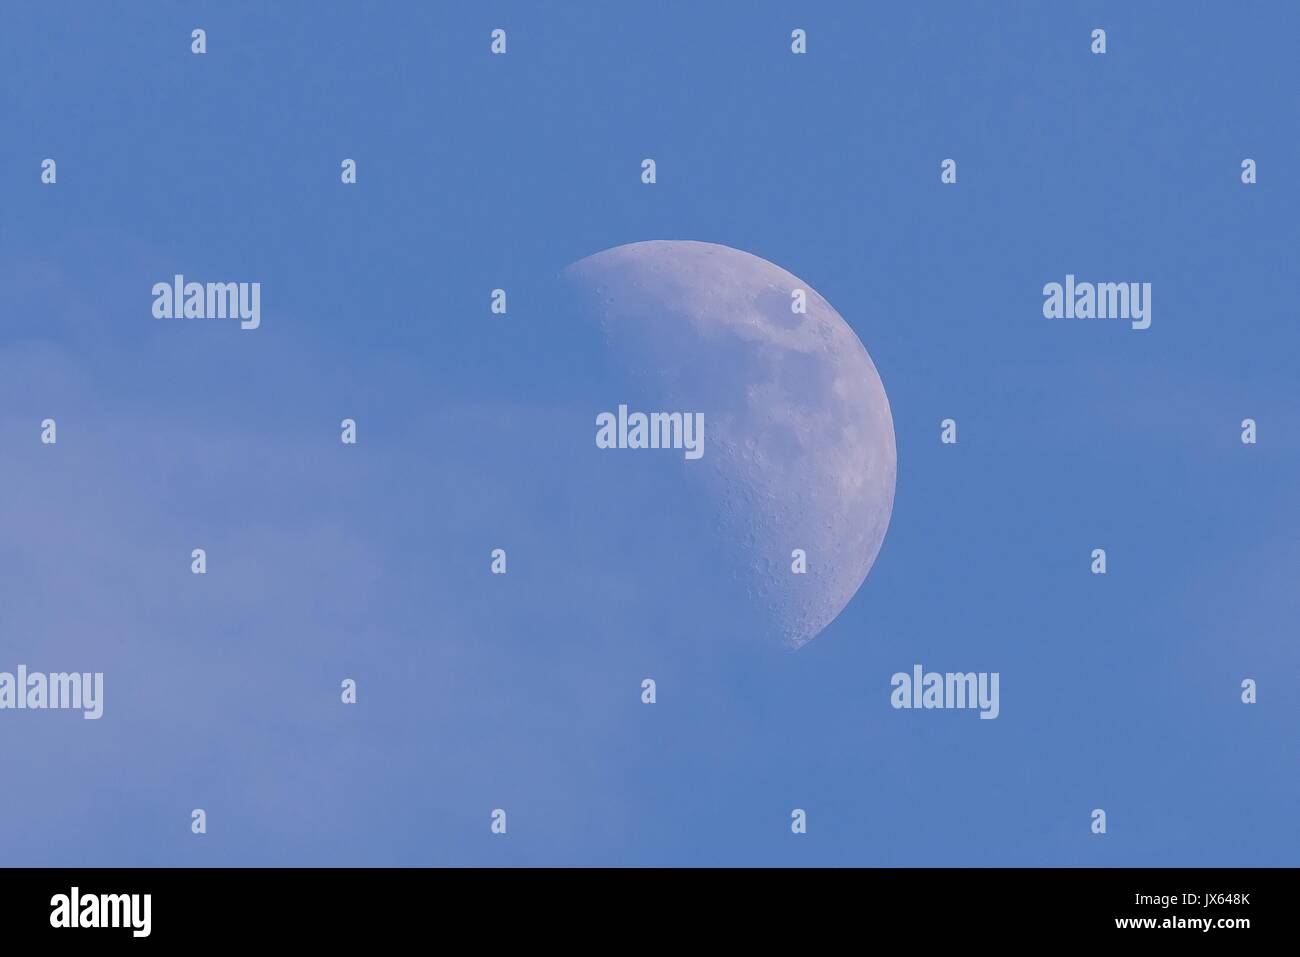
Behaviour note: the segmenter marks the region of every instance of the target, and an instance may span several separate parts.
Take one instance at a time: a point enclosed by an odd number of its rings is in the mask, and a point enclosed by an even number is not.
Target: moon
[[[704,455],[677,467],[706,513],[714,516],[710,533],[749,620],[757,621],[761,640],[795,650],[807,644],[838,616],[862,585],[880,550],[891,517],[896,479],[896,446],[890,406],[880,376],[863,343],[835,309],[807,283],[763,258],[723,245],[666,239],[617,246],[575,262],[561,273],[583,314],[598,326],[610,364],[638,396],[662,403],[649,411],[703,412],[705,425]],[[674,455],[666,450],[620,450],[600,454],[630,456]],[[796,573],[799,550],[806,556],[806,573]],[[795,309],[801,290],[807,310]]]

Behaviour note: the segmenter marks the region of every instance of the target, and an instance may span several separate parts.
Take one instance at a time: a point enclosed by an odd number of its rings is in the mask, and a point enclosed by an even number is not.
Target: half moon
[[[807,283],[766,260],[726,246],[692,241],[647,241],[611,248],[570,265],[564,272],[588,317],[598,323],[612,362],[642,394],[662,404],[655,411],[703,412],[705,425],[704,456],[683,468],[714,508],[717,540],[744,597],[769,638],[797,650],[835,619],[862,585],[880,550],[892,512],[896,475],[896,449],[891,410],[881,379],[861,340],[830,304]],[[806,556],[806,573],[796,572],[798,550]],[[796,310],[801,289],[807,310]]]

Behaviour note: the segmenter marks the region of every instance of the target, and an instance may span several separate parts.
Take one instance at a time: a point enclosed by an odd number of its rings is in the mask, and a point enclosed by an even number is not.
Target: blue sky
[[[1296,864],[1300,526],[1295,256],[1298,235],[1296,9],[1290,4],[373,4],[53,4],[9,5],[0,16],[4,142],[0,160],[0,668],[105,671],[105,716],[0,712],[0,861],[11,864],[518,864],[1209,865]],[[806,279],[864,341],[890,395],[900,463],[893,521],[872,574],[838,620],[797,655],[727,647],[694,608],[648,602],[634,559],[610,561],[611,531],[570,463],[577,380],[590,357],[546,292],[569,262],[623,242],[692,238],[746,249]],[[263,282],[262,328],[153,320],[149,287],[174,275]],[[1001,716],[890,710],[889,676],[919,663],[933,669],[1001,672]],[[1065,277],[1153,283],[1153,326],[1043,320],[1042,288]],[[510,574],[488,575],[488,550],[509,547]],[[488,313],[489,290],[509,289],[508,317]],[[359,704],[338,704],[341,677],[359,680]],[[360,423],[355,449],[337,441],[343,416]],[[509,54],[487,54],[492,28],[508,30]],[[188,574],[195,545],[208,548],[209,574]],[[1108,575],[1088,574],[1092,548],[1108,549]],[[508,836],[488,833],[493,807],[508,809]],[[957,159],[958,185],[940,186],[939,161]],[[639,704],[643,676],[658,679],[659,703]],[[37,441],[45,417],[59,421],[58,446]],[[358,185],[339,184],[342,158],[358,160]],[[944,417],[959,421],[959,444],[938,443]],[[1259,704],[1239,703],[1242,678],[1259,681]],[[808,810],[809,834],[790,834],[792,807]],[[808,30],[808,55],[788,52],[792,28]],[[1258,445],[1238,441],[1243,417],[1259,422]],[[189,833],[194,807],[209,812],[209,834]],[[192,28],[207,29],[208,54],[190,54]],[[1108,53],[1088,52],[1093,27],[1107,29]],[[39,183],[43,158],[58,160],[58,184]],[[658,183],[639,183],[642,158],[657,159]],[[1258,185],[1239,182],[1244,157],[1258,161]],[[1089,833],[1094,807],[1108,811],[1108,834]]]

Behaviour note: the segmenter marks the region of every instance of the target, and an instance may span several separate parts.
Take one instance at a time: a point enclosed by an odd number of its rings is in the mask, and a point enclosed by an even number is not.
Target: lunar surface
[[[749,616],[766,632],[761,638],[797,650],[835,619],[862,585],[880,549],[891,517],[896,475],[896,448],[890,407],[880,377],[862,342],[834,308],[805,282],[761,258],[725,246],[691,241],[648,241],[611,248],[570,265],[563,274],[588,318],[598,325],[610,360],[638,396],[652,398],[663,411],[703,412],[705,424],[704,457],[680,467],[685,482],[694,483],[710,517],[710,533]],[[796,548],[806,553],[806,574],[791,571]],[[792,309],[796,289],[806,292],[806,314]],[[670,452],[617,451],[608,455],[674,455]]]

